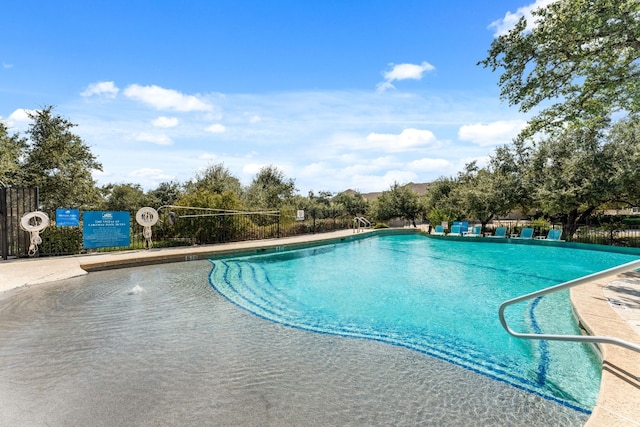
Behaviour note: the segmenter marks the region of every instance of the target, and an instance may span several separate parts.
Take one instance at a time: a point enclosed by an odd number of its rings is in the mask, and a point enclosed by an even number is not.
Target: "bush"
[[[42,234],[42,243],[39,248],[40,255],[69,255],[81,253],[83,249],[83,239],[82,230],[78,227],[65,227],[49,226]]]
[[[627,217],[622,219],[622,223],[625,225],[630,226],[640,226],[640,217]]]

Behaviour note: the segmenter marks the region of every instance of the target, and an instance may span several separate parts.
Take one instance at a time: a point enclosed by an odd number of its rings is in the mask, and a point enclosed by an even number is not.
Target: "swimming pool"
[[[213,261],[214,268],[210,276],[211,285],[232,302],[259,316],[286,325],[317,332],[376,340],[409,348],[463,367],[578,410],[588,412],[594,406],[599,388],[600,362],[592,351],[584,345],[572,343],[521,340],[512,337],[503,330],[497,318],[498,306],[505,300],[633,260],[634,256],[547,246],[490,244],[484,242],[431,239],[413,235],[379,237],[343,244],[272,254]],[[521,332],[579,334],[566,291],[537,299],[510,310],[510,323]]]
[[[261,426],[362,425],[580,426],[589,418],[585,413],[440,358],[404,347],[370,339],[359,339],[292,328],[250,313],[214,291],[209,282],[212,264],[208,261],[188,262],[93,272],[87,276],[0,293],[0,425],[55,426],[59,425],[128,426],[223,425]],[[423,267],[432,263],[445,266],[436,257],[453,257],[464,253],[465,241],[442,250],[433,260],[412,258],[413,245],[428,244],[424,238],[371,259],[356,258],[349,263],[378,264],[395,252],[413,261],[407,268],[413,278],[437,272]],[[309,248],[315,255],[294,252],[273,254],[277,256],[299,256],[306,262],[339,252],[342,244]],[[506,254],[497,266],[519,275],[518,268],[509,269],[509,251],[513,245],[495,244]],[[469,276],[460,272],[450,276],[452,283],[465,283]],[[353,242],[356,249],[375,243],[376,238]],[[321,271],[326,275],[337,268],[325,265]]]

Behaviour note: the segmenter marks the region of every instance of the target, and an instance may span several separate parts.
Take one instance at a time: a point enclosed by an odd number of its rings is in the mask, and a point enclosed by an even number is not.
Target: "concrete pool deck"
[[[334,232],[277,239],[230,243],[213,245],[128,251],[60,257],[9,260],[0,262],[0,292],[26,286],[42,284],[84,275],[91,271],[172,262],[206,259],[210,257],[241,253],[256,253],[268,250],[274,251],[317,243],[345,240],[363,237],[376,231],[366,230],[354,234],[353,229]],[[611,276],[571,289],[571,299],[582,325],[591,335],[610,336],[640,344],[640,272],[631,271],[626,273]],[[586,425],[590,427],[599,426],[640,426],[640,353],[616,346],[605,344],[599,346],[603,357],[602,381],[598,401]]]

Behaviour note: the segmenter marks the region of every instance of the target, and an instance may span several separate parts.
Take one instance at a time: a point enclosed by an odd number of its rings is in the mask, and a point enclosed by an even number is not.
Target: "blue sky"
[[[496,146],[509,142],[528,118],[499,99],[498,74],[475,64],[485,57],[494,37],[531,9],[550,0],[441,1],[421,0],[313,0],[85,1],[5,0],[2,6],[3,21],[0,27],[0,118],[15,132],[24,132],[29,124],[25,112],[55,104],[55,112],[78,125],[75,129],[102,164],[104,171],[93,174],[99,183],[138,183],[148,191],[164,181],[186,182],[207,165],[222,163],[246,185],[262,166],[275,165],[295,181],[300,193],[353,189],[365,192],[386,190],[394,183],[427,182],[442,176],[453,176],[473,159],[483,164]]]

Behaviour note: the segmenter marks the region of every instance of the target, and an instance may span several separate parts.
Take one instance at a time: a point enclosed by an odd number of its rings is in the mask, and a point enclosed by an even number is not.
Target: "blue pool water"
[[[260,317],[292,327],[328,334],[376,340],[412,349],[465,368],[580,411],[589,412],[595,403],[600,382],[600,362],[589,347],[573,343],[521,340],[510,336],[500,326],[497,307],[505,300],[637,259],[632,255],[544,246],[488,243],[427,238],[416,234],[374,237],[349,242],[269,254],[212,260],[213,266],[209,283],[230,301]],[[507,319],[514,329],[526,332],[579,334],[566,290],[516,306],[507,310]]]

